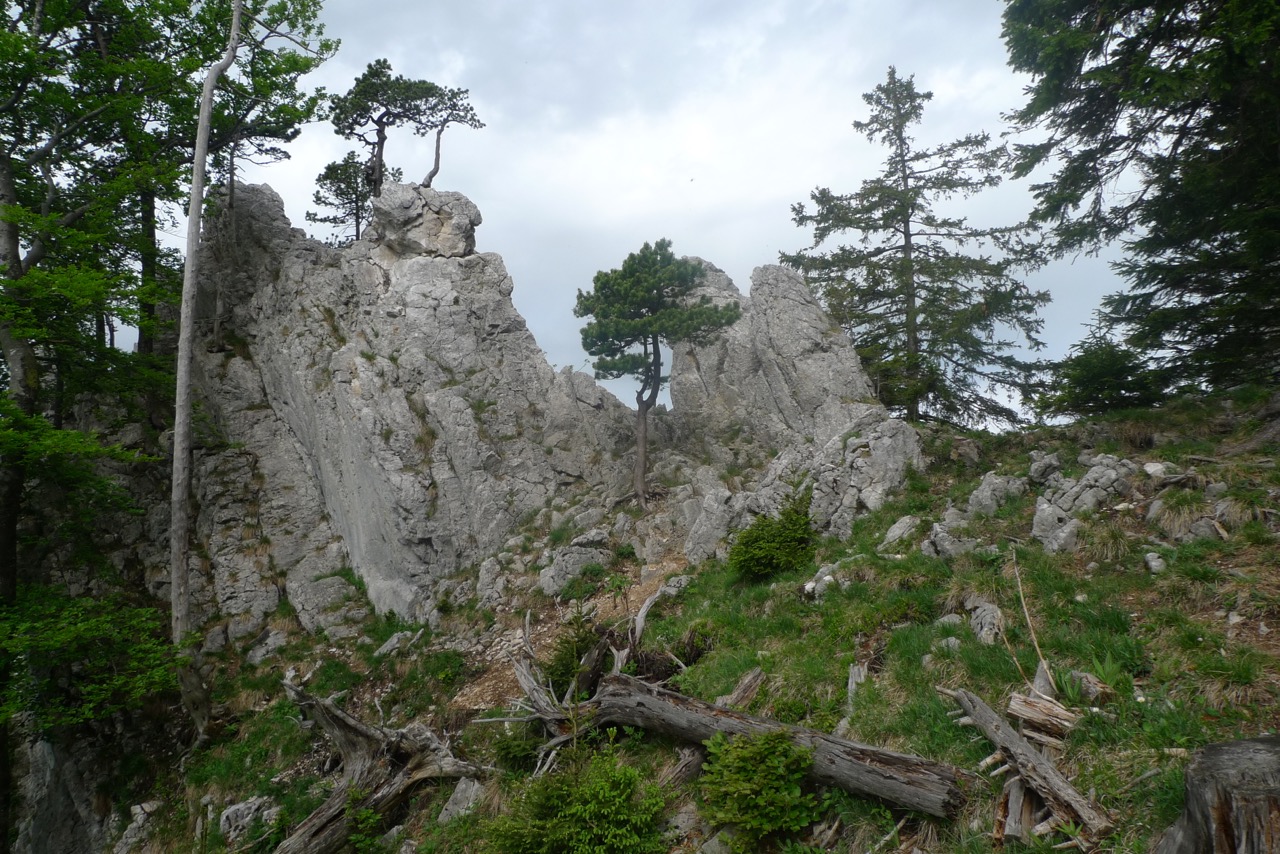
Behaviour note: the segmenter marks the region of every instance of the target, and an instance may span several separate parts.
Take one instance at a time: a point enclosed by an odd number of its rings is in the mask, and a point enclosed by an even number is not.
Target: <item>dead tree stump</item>
[[[1186,798],[1183,815],[1161,838],[1153,850],[1154,854],[1275,854],[1280,851],[1280,736],[1271,735],[1253,739],[1213,744],[1202,748],[1185,771]]]
[[[276,854],[335,854],[345,848],[351,831],[351,815],[367,810],[381,818],[395,812],[408,798],[418,785],[428,780],[469,778],[485,775],[489,770],[455,758],[447,745],[422,725],[412,724],[404,729],[394,730],[365,723],[337,707],[331,700],[315,697],[286,680],[283,687],[290,698],[313,718],[318,726],[334,743],[342,756],[342,775],[329,798],[295,829],[276,850]]]

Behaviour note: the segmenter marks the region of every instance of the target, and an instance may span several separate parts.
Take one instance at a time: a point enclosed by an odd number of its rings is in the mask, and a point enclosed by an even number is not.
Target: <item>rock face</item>
[[[552,369],[510,301],[512,283],[499,256],[473,251],[480,214],[464,196],[411,186],[389,185],[375,202],[370,238],[341,250],[317,243],[289,225],[280,198],[267,187],[238,187],[233,205],[208,224],[200,305],[208,347],[196,347],[200,390],[224,447],[210,445],[200,456],[201,539],[208,544],[207,608],[227,616],[231,637],[256,632],[284,589],[308,629],[336,630],[344,621],[352,572],[363,580],[374,607],[413,619],[427,619],[435,605],[437,582],[497,551],[521,519],[540,511],[559,490],[582,489],[616,497],[627,490],[626,453],[631,437],[630,413],[586,375]]]
[[[719,434],[744,429],[777,448],[802,437],[821,447],[852,423],[864,421],[870,413],[883,421],[884,410],[876,401],[857,354],[848,338],[824,312],[799,274],[779,266],[758,267],[753,273],[750,297],[743,296],[723,272],[703,261],[708,271],[700,291],[718,304],[738,301],[743,311],[741,319],[727,330],[719,341],[705,348],[677,347],[674,351],[670,386],[673,408],[683,421],[706,433]]]
[[[671,384],[673,408],[682,432],[717,438],[745,433],[780,450],[756,488],[737,492],[712,483],[690,502],[685,515],[690,522],[684,553],[694,563],[725,551],[725,536],[747,525],[754,516],[775,513],[800,482],[813,486],[811,513],[816,529],[846,537],[857,514],[882,507],[889,494],[903,485],[908,469],[924,467],[918,434],[908,424],[892,419],[875,399],[852,342],[827,316],[797,273],[774,265],[754,270],[750,298],[742,296],[723,272],[711,266],[701,291],[717,302],[739,301],[743,317],[718,341],[704,348],[678,348],[674,351]]]
[[[375,609],[430,623],[440,602],[500,601],[510,561],[494,562],[521,522],[542,517],[553,502],[575,494],[583,507],[609,507],[628,492],[634,414],[584,374],[552,369],[510,301],[513,284],[499,256],[474,251],[480,214],[466,197],[411,185],[388,185],[377,200],[367,238],[341,250],[317,243],[289,225],[280,198],[267,187],[242,187],[207,228],[199,303],[202,344],[197,345],[196,377],[209,423],[197,461],[198,549],[193,564],[194,607],[214,624],[206,646],[252,642],[286,596],[307,629],[341,637],[365,614],[355,584],[362,583]],[[673,413],[653,413],[654,472],[683,471],[687,481],[670,511],[611,532],[632,539],[647,557],[667,553],[682,544],[695,562],[723,547],[724,537],[759,514],[775,512],[801,479],[812,483],[815,526],[840,534],[862,510],[877,508],[921,460],[917,435],[875,403],[853,345],[825,315],[797,274],[779,267],[757,268],[749,300],[709,264],[704,290],[715,300],[742,302],[743,317],[718,343],[699,349],[677,348],[672,368]],[[689,466],[672,443],[708,447],[727,435],[746,436],[768,468],[758,480],[725,488],[721,466]],[[606,558],[605,542],[568,548],[546,572],[539,585],[554,596],[583,566]],[[578,511],[575,524],[595,525],[603,514]]]

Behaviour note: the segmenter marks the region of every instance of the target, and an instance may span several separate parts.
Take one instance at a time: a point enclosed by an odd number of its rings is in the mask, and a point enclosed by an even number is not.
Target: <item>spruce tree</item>
[[[1036,311],[1049,300],[1047,293],[1032,291],[1014,275],[1015,264],[1025,256],[1023,227],[976,227],[963,218],[936,212],[937,203],[970,196],[1001,183],[1004,152],[979,133],[931,148],[918,146],[909,131],[920,122],[931,92],[918,92],[911,77],[902,79],[891,66],[886,81],[862,97],[871,110],[868,119],[853,122],[853,129],[889,149],[883,172],[848,195],[821,188],[811,193],[812,211],[802,203],[792,207],[795,224],[815,229],[811,248],[782,256],[783,262],[801,270],[812,288],[853,339],[883,403],[910,419],[935,418],[958,423],[1019,422],[1020,414],[1000,398],[1002,392],[1026,395],[1032,388],[1035,365],[1017,355],[1018,335],[1031,350],[1043,346],[1036,336],[1043,324]],[[846,236],[851,240],[820,251],[829,239]]]
[[[1280,125],[1280,5],[1272,2],[1129,0],[1006,0],[1004,35],[1011,67],[1032,77],[1026,104],[1011,116],[1018,128],[1034,132],[1035,140],[1019,146],[1019,175],[1050,166],[1052,175],[1033,187],[1038,203],[1034,216],[1048,226],[1058,255],[1095,250],[1116,239],[1124,240],[1127,256],[1115,266],[1130,288],[1105,300],[1105,317],[1150,361],[1173,370],[1179,379],[1225,385],[1248,381],[1273,382],[1280,374]]]

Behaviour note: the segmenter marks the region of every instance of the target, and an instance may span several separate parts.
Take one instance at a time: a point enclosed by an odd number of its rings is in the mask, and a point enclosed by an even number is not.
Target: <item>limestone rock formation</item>
[[[825,313],[798,273],[779,266],[758,267],[753,273],[750,297],[740,294],[724,272],[704,262],[707,272],[700,293],[719,303],[738,301],[744,314],[716,343],[702,348],[678,347],[674,350],[670,385],[673,408],[684,422],[714,436],[743,428],[777,448],[799,439],[806,439],[821,447],[852,423],[864,421],[870,413],[882,421],[885,412],[876,400],[851,341]]]
[[[690,523],[684,551],[693,563],[724,551],[725,536],[746,526],[754,516],[776,513],[800,481],[814,488],[810,511],[815,528],[845,537],[856,515],[877,508],[904,483],[908,469],[924,467],[918,434],[907,423],[892,419],[875,399],[852,342],[827,316],[797,273],[774,265],[754,270],[750,297],[743,297],[722,272],[710,265],[702,291],[716,302],[739,301],[743,315],[717,342],[702,348],[676,348],[673,357],[671,388],[673,407],[683,432],[714,438],[745,433],[780,450],[755,488],[737,492],[714,483],[689,503],[685,514]]]
[[[627,487],[625,452],[632,435],[628,411],[586,375],[553,371],[510,301],[513,284],[499,256],[474,250],[479,213],[465,197],[414,186],[388,185],[376,203],[368,238],[341,250],[315,242],[288,224],[280,198],[267,187],[238,187],[232,204],[209,223],[200,305],[208,347],[197,347],[199,385],[224,446],[204,448],[201,461],[201,538],[214,546],[209,552],[207,614],[221,613],[234,636],[255,632],[284,589],[308,628],[334,631],[343,621],[352,573],[362,579],[374,607],[413,619],[429,619],[442,580],[498,551],[522,518],[538,513],[559,490],[578,489],[616,497]]]

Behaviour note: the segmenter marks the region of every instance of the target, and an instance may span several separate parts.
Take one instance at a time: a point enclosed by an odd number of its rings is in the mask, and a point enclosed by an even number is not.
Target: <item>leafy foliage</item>
[[[766,581],[780,574],[799,568],[812,560],[815,549],[815,537],[811,525],[809,510],[813,489],[807,488],[791,497],[782,509],[778,517],[761,516],[756,518],[750,526],[739,533],[729,552],[728,567],[744,580],[755,582]]]
[[[904,79],[890,66],[887,81],[862,97],[871,110],[868,120],[852,123],[858,132],[890,149],[883,173],[850,195],[819,188],[812,193],[813,211],[798,203],[791,208],[796,225],[815,228],[812,249],[782,256],[783,262],[800,269],[833,316],[851,334],[884,403],[918,421],[924,414],[960,423],[979,423],[991,419],[1017,424],[1020,415],[993,395],[997,389],[1026,394],[1032,386],[1032,365],[1015,355],[1015,332],[1034,350],[1042,345],[1035,336],[1044,324],[1035,312],[1050,300],[1046,292],[1033,292],[1012,276],[1016,263],[1029,257],[1022,243],[1026,227],[978,228],[961,218],[937,214],[935,204],[957,197],[965,198],[1001,183],[1004,151],[991,145],[987,134],[973,134],[934,148],[918,148],[908,133],[920,120],[931,93],[917,91],[911,77]],[[857,241],[822,252],[815,251],[830,238],[852,232]],[[996,251],[997,257],[972,252],[970,245]]]
[[[616,750],[611,746],[591,755],[575,752],[565,768],[553,774],[530,780],[516,798],[510,813],[492,820],[487,829],[490,849],[500,854],[594,854],[605,851],[621,854],[661,854],[666,851],[660,820],[666,801],[659,787],[643,782],[639,770],[619,762]]]
[[[556,638],[549,660],[544,667],[544,671],[551,684],[553,692],[559,697],[565,694],[578,674],[582,658],[598,643],[599,639],[589,618],[579,606],[569,617],[565,625],[565,630]]]
[[[1007,0],[1003,30],[1012,68],[1033,76],[1027,103],[1011,116],[1021,129],[1034,130],[1040,141],[1018,146],[1020,176],[1052,162],[1053,177],[1033,187],[1038,203],[1036,218],[1052,227],[1057,251],[1063,255],[1125,238],[1128,257],[1115,266],[1131,289],[1105,301],[1109,319],[1127,332],[1133,347],[1166,360],[1184,379],[1204,379],[1216,384],[1274,380],[1280,360],[1280,339],[1275,320],[1280,308],[1275,271],[1280,261],[1280,242],[1276,238],[1280,204],[1279,125],[1257,119],[1280,111],[1280,8],[1276,4],[1212,0],[1208,2]]]
[[[433,167],[422,183],[429,188],[440,167],[442,134],[451,123],[478,129],[484,127],[469,102],[468,90],[443,87],[426,80],[411,80],[399,75],[392,76],[390,62],[383,58],[371,63],[346,94],[332,96],[329,103],[328,116],[339,136],[362,142],[371,151],[366,177],[371,194],[377,197],[388,174],[385,162],[385,149],[388,129],[408,125],[419,137],[435,132],[435,158]]]
[[[583,348],[596,359],[593,364],[597,379],[615,379],[629,375],[642,382],[642,394],[655,393],[663,381],[658,344],[688,343],[700,347],[712,341],[720,330],[734,323],[741,314],[737,303],[716,306],[707,295],[692,298],[704,272],[699,262],[674,257],[670,240],[662,239],[651,245],[646,242],[638,253],[630,253],[620,269],[595,274],[592,293],[578,292],[574,316],[593,318],[582,329]]]
[[[1152,406],[1165,400],[1169,381],[1169,372],[1150,367],[1139,352],[1113,339],[1098,329],[1090,337],[1074,346],[1071,355],[1055,366],[1054,375],[1047,387],[1036,399],[1036,409],[1044,414],[1086,416],[1097,415],[1120,409]]]
[[[734,831],[730,844],[736,852],[759,852],[761,842],[773,836],[795,833],[818,819],[824,806],[820,798],[804,789],[804,777],[812,762],[812,751],[794,745],[787,730],[779,729],[767,733],[729,737],[719,732],[705,744],[708,756],[701,778],[700,811],[707,820],[717,825],[730,825]]]
[[[0,654],[13,666],[0,694],[0,722],[8,722],[15,714],[30,713],[41,730],[77,725],[138,706],[145,698],[175,688],[173,648],[168,642],[166,621],[155,608],[134,606],[119,599],[71,598],[47,587],[22,587],[14,605],[0,609]]]
[[[646,418],[667,378],[663,374],[661,346],[681,343],[704,347],[741,316],[737,302],[717,306],[705,293],[695,299],[694,293],[704,273],[699,262],[675,258],[668,239],[661,239],[652,245],[646,242],[638,253],[630,253],[620,269],[599,272],[594,276],[592,293],[578,292],[574,312],[576,317],[592,317],[581,331],[583,349],[596,359],[593,363],[596,379],[615,379],[628,376],[638,379],[637,458],[634,481],[637,494],[644,502],[647,446]]]
[[[314,193],[312,203],[319,207],[334,210],[333,214],[323,215],[308,210],[305,217],[308,222],[334,226],[339,229],[335,237],[337,243],[348,239],[359,240],[362,230],[370,216],[373,191],[367,170],[355,152],[348,152],[341,161],[330,162],[317,177],[317,189]],[[387,170],[386,177],[392,181],[399,181],[403,175],[400,169],[392,168]]]

